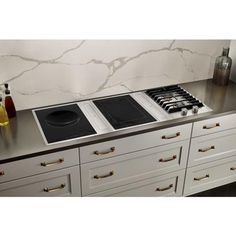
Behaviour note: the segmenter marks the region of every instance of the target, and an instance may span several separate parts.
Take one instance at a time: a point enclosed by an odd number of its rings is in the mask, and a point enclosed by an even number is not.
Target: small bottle
[[[9,118],[12,118],[16,116],[16,111],[14,103],[12,98],[10,94],[10,91],[8,87],[8,84],[5,84],[5,107]]]
[[[228,56],[229,54],[229,48],[223,48],[223,50],[222,55],[216,58],[215,67],[214,69],[213,82],[218,85],[227,85],[229,81],[231,67],[232,63],[232,59]]]
[[[6,109],[5,108],[2,103],[2,97],[0,97],[0,126],[5,126],[9,124],[9,121]]]

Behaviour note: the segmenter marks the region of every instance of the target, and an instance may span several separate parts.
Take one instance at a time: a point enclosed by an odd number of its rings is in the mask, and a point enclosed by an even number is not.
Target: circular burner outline
[[[46,116],[45,120],[48,125],[56,127],[65,127],[67,126],[76,124],[81,119],[78,115],[78,114],[72,111],[68,110],[60,110],[52,112]]]

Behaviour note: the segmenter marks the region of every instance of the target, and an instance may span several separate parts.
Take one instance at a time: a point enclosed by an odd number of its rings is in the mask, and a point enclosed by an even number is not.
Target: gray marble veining
[[[220,54],[223,47],[228,46],[230,42],[226,40],[0,40],[0,84],[8,82],[11,87],[13,96],[18,110],[67,102],[128,92],[144,89],[172,84],[201,80],[212,77],[215,58]]]

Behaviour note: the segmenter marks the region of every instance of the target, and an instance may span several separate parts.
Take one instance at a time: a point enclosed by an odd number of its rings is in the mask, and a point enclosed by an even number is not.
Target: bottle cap
[[[8,86],[9,87],[7,83],[4,84],[6,90],[7,88],[8,90]]]
[[[228,47],[224,47],[223,50],[222,55],[224,56],[228,56],[229,54],[229,52],[230,48]]]
[[[6,95],[9,95],[10,94],[10,90],[8,89],[6,89],[5,92]]]

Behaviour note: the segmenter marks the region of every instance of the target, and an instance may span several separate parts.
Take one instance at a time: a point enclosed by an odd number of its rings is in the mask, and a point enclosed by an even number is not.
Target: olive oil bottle
[[[0,97],[0,126],[5,126],[9,124],[9,121],[6,109],[5,108],[2,103],[2,97]]]

